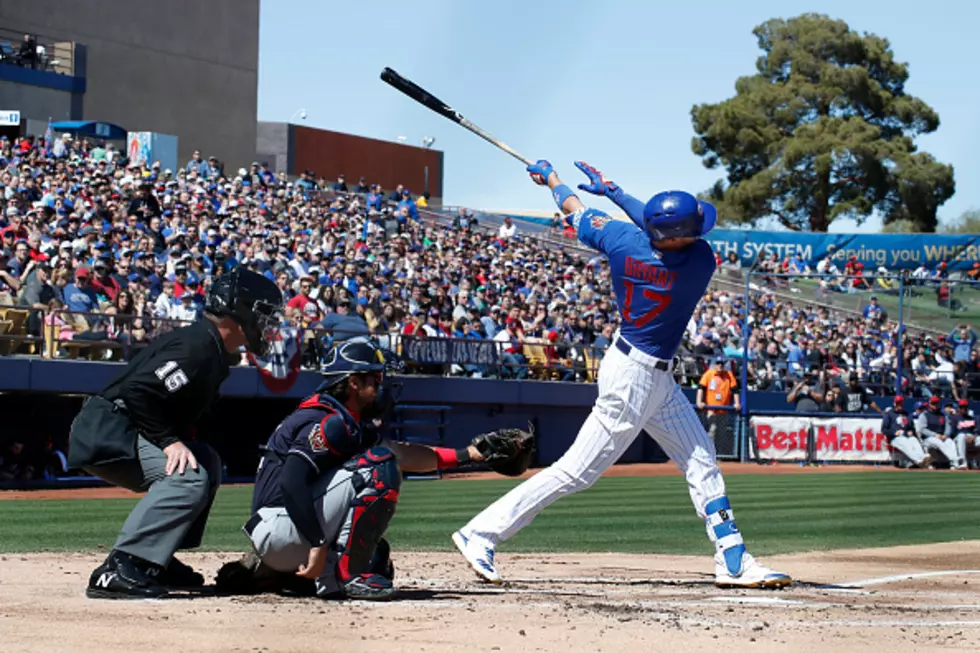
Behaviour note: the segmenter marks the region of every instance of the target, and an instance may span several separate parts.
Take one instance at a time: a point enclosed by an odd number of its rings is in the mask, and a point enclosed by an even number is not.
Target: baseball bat
[[[400,75],[390,67],[386,67],[381,74],[381,79],[385,82],[422,105],[468,130],[519,160],[526,165],[531,165],[533,162],[506,144],[466,119],[457,111],[418,85]]]

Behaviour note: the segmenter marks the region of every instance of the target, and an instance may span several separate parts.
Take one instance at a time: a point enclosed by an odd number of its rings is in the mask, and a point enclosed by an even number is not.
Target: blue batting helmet
[[[645,204],[643,216],[644,227],[652,240],[659,240],[667,238],[692,237],[700,237],[706,235],[716,224],[717,212],[714,206],[708,202],[698,200],[692,195],[683,191],[666,191],[656,194]]]

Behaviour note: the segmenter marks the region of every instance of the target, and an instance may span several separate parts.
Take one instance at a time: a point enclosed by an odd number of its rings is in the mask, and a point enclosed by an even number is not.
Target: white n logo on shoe
[[[103,572],[97,580],[95,586],[103,588],[108,589],[110,584],[113,579],[117,577],[116,572]]]

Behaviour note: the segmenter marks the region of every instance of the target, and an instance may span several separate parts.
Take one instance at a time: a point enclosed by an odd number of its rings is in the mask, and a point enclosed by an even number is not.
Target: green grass
[[[972,324],[980,323],[980,291],[966,284],[958,284],[954,282],[952,286],[953,292],[952,296],[960,301],[965,310],[951,311],[937,304],[934,289],[929,287],[915,289],[923,295],[914,297],[905,297],[903,309],[903,319],[914,326],[948,333],[958,325],[965,322]],[[897,321],[899,314],[899,300],[897,295],[888,295],[879,289],[875,291],[866,291],[853,295],[830,293],[820,302],[845,309],[861,311],[868,303],[872,295],[877,296],[881,305],[887,310],[890,319]],[[816,280],[802,279],[794,279],[793,284],[800,289],[803,297],[810,302],[816,301],[815,294],[818,284]]]
[[[945,472],[877,474],[859,472],[821,475],[734,475],[726,479],[738,523],[752,551],[762,555],[821,549],[878,547],[980,538],[974,513],[980,493],[974,474]],[[544,511],[535,522],[504,546],[507,551],[566,552],[603,551],[702,554],[710,551],[702,524],[695,517],[683,479],[677,477],[603,478],[592,489],[563,499]],[[135,500],[0,501],[0,552],[87,551],[109,546]],[[511,481],[409,481],[404,486],[399,508],[388,533],[393,546],[402,550],[450,550],[450,533],[515,484]],[[244,550],[248,543],[239,528],[248,515],[251,487],[231,487],[220,490],[209,523],[204,548],[219,550]]]

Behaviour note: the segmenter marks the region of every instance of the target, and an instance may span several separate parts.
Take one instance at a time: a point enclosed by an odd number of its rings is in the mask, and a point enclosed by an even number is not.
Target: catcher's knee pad
[[[343,581],[368,572],[372,566],[372,561],[389,523],[395,512],[401,484],[401,474],[394,455],[388,448],[375,447],[347,462],[344,467],[354,472],[353,481],[356,493],[337,542],[340,558],[338,562],[338,577]],[[384,565],[387,560],[382,560],[376,564]]]

